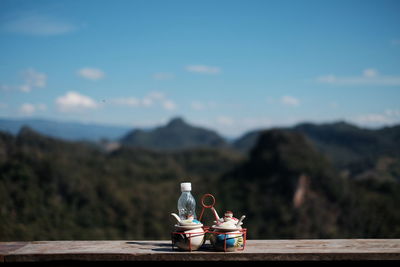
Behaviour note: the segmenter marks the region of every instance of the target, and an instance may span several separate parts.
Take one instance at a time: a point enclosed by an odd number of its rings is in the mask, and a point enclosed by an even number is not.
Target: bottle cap
[[[181,189],[182,193],[184,191],[191,191],[191,183],[189,182],[183,182],[185,183],[181,183]]]

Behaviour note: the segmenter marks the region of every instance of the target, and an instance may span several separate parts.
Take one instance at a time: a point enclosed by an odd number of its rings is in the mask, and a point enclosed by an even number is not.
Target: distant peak
[[[344,127],[348,127],[355,128],[356,126],[345,121],[338,121],[333,123],[332,124],[332,125],[337,126]]]
[[[325,123],[320,124],[308,122],[301,123],[293,127],[294,128],[313,127],[331,127],[350,128],[357,128],[356,126],[352,124],[342,120],[338,121],[337,121]]]
[[[187,123],[182,119],[184,118],[178,117],[171,119],[169,123],[168,122],[167,126],[180,126],[187,125]]]
[[[18,134],[20,136],[37,135],[39,135],[39,133],[35,131],[35,130],[30,127],[26,125],[23,125],[20,130]]]

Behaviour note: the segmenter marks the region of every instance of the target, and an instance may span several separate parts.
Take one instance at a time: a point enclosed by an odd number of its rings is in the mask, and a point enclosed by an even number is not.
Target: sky
[[[0,0],[0,118],[37,118],[64,121],[140,127],[151,127],[167,123],[172,118],[180,116],[192,124],[213,129],[225,136],[235,137],[254,129],[293,125],[304,122],[324,123],[342,120],[364,127],[380,127],[400,124],[400,1],[375,0],[295,1],[216,0],[211,1],[139,0],[80,1]]]

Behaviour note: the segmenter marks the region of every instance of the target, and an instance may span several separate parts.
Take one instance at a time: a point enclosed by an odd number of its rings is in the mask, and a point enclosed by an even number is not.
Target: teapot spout
[[[181,222],[181,221],[180,217],[176,214],[175,213],[171,213],[171,215],[179,222],[177,223]]]
[[[241,224],[241,223],[246,216],[244,215],[242,216],[241,217],[237,224],[236,225],[236,226],[240,226]]]
[[[212,209],[212,213],[213,212],[217,222],[220,221],[220,218],[217,212],[214,207],[210,208]]]

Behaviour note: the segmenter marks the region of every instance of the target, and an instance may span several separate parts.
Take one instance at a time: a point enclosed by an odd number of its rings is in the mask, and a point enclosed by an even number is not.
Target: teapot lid
[[[192,226],[201,224],[201,222],[195,219],[187,219],[185,220],[181,220],[179,223],[179,225],[184,226]]]
[[[191,218],[191,219],[182,220],[177,224],[174,226],[178,229],[183,230],[195,229],[200,228],[204,225],[201,222],[195,219]]]
[[[222,230],[236,230],[241,228],[237,226],[234,221],[225,221],[212,226],[213,229]]]
[[[174,225],[175,229],[179,231],[185,231],[190,230],[203,229],[203,224],[184,225],[181,225],[178,224]]]

